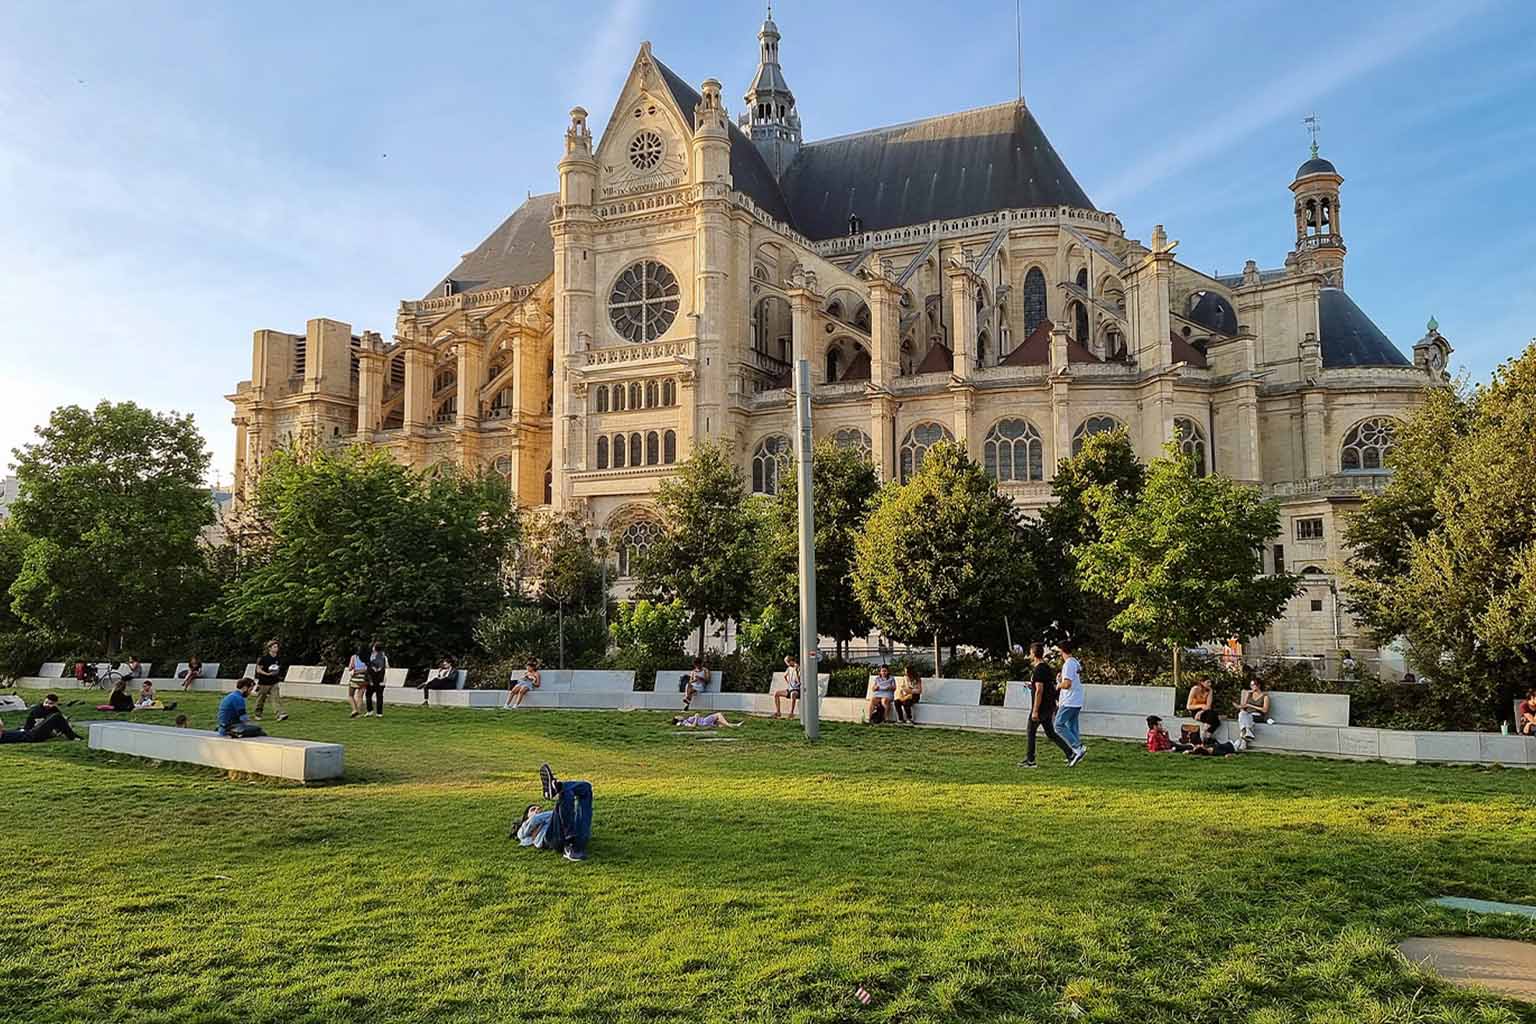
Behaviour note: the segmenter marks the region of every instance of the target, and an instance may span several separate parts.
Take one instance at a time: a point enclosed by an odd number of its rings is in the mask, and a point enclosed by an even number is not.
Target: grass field
[[[754,720],[721,742],[672,731],[661,714],[391,709],[385,720],[348,720],[342,705],[293,702],[293,717],[271,732],[347,744],[343,783],[305,788],[91,752],[81,742],[1,746],[0,1021],[268,1022],[749,1021],[1380,1023],[1536,1021],[1532,1007],[1450,989],[1394,954],[1391,943],[1407,934],[1476,933],[1536,939],[1536,923],[1475,919],[1424,905],[1441,893],[1536,903],[1536,773],[1397,767],[1257,755],[1222,762],[1146,753],[1130,745],[1097,742],[1082,767],[1068,772],[1053,749],[1033,774],[1018,770],[1020,737],[832,724],[813,748],[790,723]],[[536,768],[542,760],[597,787],[592,860],[577,865],[506,839],[508,824],[537,792]],[[185,700],[196,725],[211,720],[214,694]]]

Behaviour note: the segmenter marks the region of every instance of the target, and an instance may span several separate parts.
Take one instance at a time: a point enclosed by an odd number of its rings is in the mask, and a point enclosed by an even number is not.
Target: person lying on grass
[[[508,835],[516,837],[521,845],[548,850],[560,850],[568,861],[584,861],[587,857],[587,848],[590,841],[592,825],[592,785],[585,780],[559,781],[547,763],[540,766],[540,777],[544,799],[554,801],[551,810],[544,810],[540,803],[528,804],[520,820]]]
[[[1233,757],[1239,750],[1232,743],[1218,740],[1214,731],[1208,731],[1202,735],[1200,743],[1186,753],[1193,756],[1226,757]]]
[[[723,713],[716,712],[711,714],[701,715],[677,716],[672,717],[672,725],[687,728],[710,728],[723,727],[738,728],[745,724],[744,722],[731,723]]]
[[[1161,752],[1173,752],[1186,753],[1193,750],[1193,745],[1185,743],[1172,741],[1159,716],[1153,715],[1147,717],[1147,750],[1154,753]]]
[[[0,719],[0,743],[41,742],[60,734],[71,741],[81,737],[73,731],[58,705],[57,695],[49,694],[39,705],[30,710],[23,728],[16,730],[6,730],[4,721]]]

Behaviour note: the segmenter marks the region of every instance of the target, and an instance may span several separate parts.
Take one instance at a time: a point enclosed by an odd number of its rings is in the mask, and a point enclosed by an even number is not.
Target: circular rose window
[[[652,170],[659,162],[663,153],[663,141],[655,131],[645,130],[636,134],[632,139],[629,146],[629,157],[633,165],[640,170]]]
[[[673,323],[679,308],[680,289],[674,274],[666,266],[654,261],[642,261],[632,265],[622,272],[614,283],[609,300],[609,312],[612,324],[620,335],[633,342],[649,342],[663,335]]]

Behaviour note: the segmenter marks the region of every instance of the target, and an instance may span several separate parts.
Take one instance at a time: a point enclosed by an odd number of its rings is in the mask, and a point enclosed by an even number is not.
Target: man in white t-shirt
[[[1074,752],[1068,763],[1068,767],[1075,767],[1087,754],[1080,737],[1078,719],[1084,705],[1084,693],[1081,662],[1074,656],[1074,645],[1069,641],[1062,641],[1056,645],[1065,658],[1058,677],[1058,706],[1055,719],[1055,730],[1071,746]]]

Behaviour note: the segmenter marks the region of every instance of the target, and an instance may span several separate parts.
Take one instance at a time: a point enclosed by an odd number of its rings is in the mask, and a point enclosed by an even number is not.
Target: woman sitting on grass
[[[127,694],[127,680],[119,678],[114,684],[106,703],[98,706],[95,710],[117,712],[131,712],[134,708],[133,698]]]
[[[707,728],[726,727],[737,728],[745,724],[744,722],[732,723],[728,721],[723,713],[717,712],[705,715],[673,716],[672,721],[673,726],[688,728]]]
[[[138,699],[135,705],[135,710],[160,709],[164,707],[159,700],[151,681],[146,678],[140,689]]]

